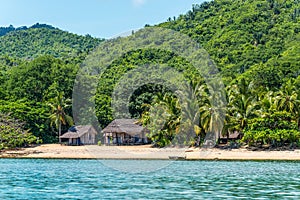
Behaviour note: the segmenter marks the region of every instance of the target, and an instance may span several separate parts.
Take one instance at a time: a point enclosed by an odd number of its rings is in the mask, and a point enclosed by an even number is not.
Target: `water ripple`
[[[241,162],[203,161],[180,161],[174,162],[167,167],[154,172],[136,173],[133,171],[126,173],[108,168],[99,161],[95,160],[60,160],[10,159],[0,159],[0,199],[250,199],[300,199],[300,162]],[[113,164],[119,164],[133,166],[133,161],[128,161],[112,160]],[[151,161],[143,162],[135,161],[135,164],[146,165],[154,165],[161,161]]]

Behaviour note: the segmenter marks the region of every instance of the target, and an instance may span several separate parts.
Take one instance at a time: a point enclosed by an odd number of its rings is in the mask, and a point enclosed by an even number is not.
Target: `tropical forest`
[[[184,141],[184,145],[200,147],[204,145],[206,135],[212,133],[218,137],[214,138],[218,144],[220,138],[228,137],[233,133],[238,133],[242,136],[236,141],[234,146],[246,146],[250,148],[262,148],[275,149],[286,148],[291,149],[300,148],[300,0],[214,0],[193,5],[192,9],[185,14],[168,18],[164,23],[153,25],[146,24],[144,28],[155,27],[175,31],[187,36],[198,43],[209,55],[220,75],[224,89],[225,104],[212,105],[212,99],[218,96],[206,83],[204,78],[189,61],[173,52],[160,49],[146,48],[129,51],[116,59],[97,78],[97,87],[95,95],[88,100],[95,103],[96,122],[93,124],[99,133],[99,140],[101,140],[101,130],[115,118],[111,104],[114,89],[125,74],[139,66],[166,64],[181,74],[192,89],[191,94],[196,100],[196,105],[191,106],[193,122],[192,130],[188,130],[183,122],[181,113],[185,106],[171,89],[161,84],[146,84],[136,89],[130,98],[129,107],[130,117],[138,120],[149,129],[148,135],[154,147],[176,146],[176,136],[184,132],[193,132],[194,136]],[[29,27],[0,27],[0,150],[42,143],[58,143],[60,135],[73,125],[76,119],[72,103],[75,80],[79,70],[88,56],[97,50],[107,40],[87,35],[83,36],[64,31],[51,25],[37,23]],[[220,131],[214,127],[222,124]],[[81,113],[89,111],[82,109]],[[155,127],[159,124],[160,128]]]

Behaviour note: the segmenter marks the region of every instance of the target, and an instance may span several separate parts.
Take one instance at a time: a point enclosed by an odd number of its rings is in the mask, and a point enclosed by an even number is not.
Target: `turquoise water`
[[[234,162],[212,161],[177,161],[171,163],[164,168],[152,172],[136,173],[133,171],[128,172],[115,170],[104,165],[98,160],[61,160],[27,159],[0,159],[0,199],[205,199],[232,199],[234,198],[247,199],[251,198],[256,199],[300,199],[300,162]],[[126,165],[131,166],[132,164],[141,166],[152,165],[168,161],[124,161],[112,160],[117,165]]]

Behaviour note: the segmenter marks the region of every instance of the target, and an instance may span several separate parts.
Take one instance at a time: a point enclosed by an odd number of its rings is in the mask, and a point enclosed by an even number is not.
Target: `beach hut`
[[[93,126],[89,125],[84,125],[86,126],[74,126],[69,129],[68,132],[59,137],[63,140],[61,141],[64,142],[68,144],[69,145],[88,145],[95,144],[96,142],[96,136],[97,132],[95,128]]]
[[[147,144],[149,141],[146,135],[149,131],[138,122],[138,120],[134,119],[116,119],[113,121],[106,127],[102,130],[104,139],[104,143],[107,145],[126,145],[143,144]]]
[[[226,135],[222,135],[221,133],[220,138],[220,143],[224,143],[223,144],[228,142],[231,141],[236,141],[240,139],[242,139],[242,134],[241,134],[237,131],[233,131],[235,132],[231,132]]]

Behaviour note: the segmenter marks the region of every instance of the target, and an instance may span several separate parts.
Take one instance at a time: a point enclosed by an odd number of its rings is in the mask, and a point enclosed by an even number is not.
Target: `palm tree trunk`
[[[61,143],[61,137],[60,139],[61,133],[61,121],[59,121],[59,131],[58,129],[59,133],[59,143]]]

